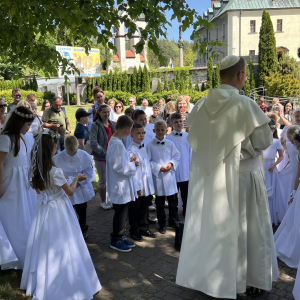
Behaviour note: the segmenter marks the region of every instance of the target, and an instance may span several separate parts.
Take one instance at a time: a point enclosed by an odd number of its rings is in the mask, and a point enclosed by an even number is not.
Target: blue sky
[[[187,4],[193,9],[194,9],[202,16],[204,11],[208,9],[207,8],[211,6],[211,0],[186,0]],[[168,27],[167,31],[167,35],[169,40],[175,39],[177,42],[179,35],[179,23],[173,19],[172,23],[172,27]],[[192,33],[192,27],[183,32],[183,39],[188,40],[190,40],[190,36]],[[168,13],[167,14],[167,18],[171,19],[172,13],[170,12]]]

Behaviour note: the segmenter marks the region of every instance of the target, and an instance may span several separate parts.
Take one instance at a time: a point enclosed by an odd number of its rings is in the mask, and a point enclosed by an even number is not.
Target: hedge
[[[175,101],[179,95],[189,95],[191,98],[191,103],[195,103],[196,102],[203,97],[208,94],[208,90],[201,92],[193,91],[192,94],[189,90],[185,90],[181,93],[176,90],[171,90],[173,91],[163,91],[162,93],[158,93],[152,94],[151,92],[147,92],[137,93],[135,96],[137,100],[137,106],[141,105],[143,99],[147,99],[149,103],[149,106],[151,106],[158,101],[159,98],[164,98],[166,102],[171,101],[169,100]],[[106,102],[108,99],[112,99],[121,101],[125,106],[129,105],[128,101],[130,97],[134,96],[133,94],[126,92],[118,91],[114,92],[110,91],[105,91],[104,90]],[[90,98],[88,102],[93,102],[93,98]]]
[[[51,102],[55,94],[53,93],[48,91],[44,93],[45,92],[38,92],[31,90],[23,90],[21,89],[20,91],[22,96],[22,100],[25,100],[27,95],[32,93],[33,94],[35,95],[38,100],[38,105],[42,105],[42,102],[46,99],[50,100]],[[5,100],[6,104],[9,104],[13,102],[12,95],[12,90],[10,89],[8,90],[4,90],[0,91],[0,97],[1,97]]]

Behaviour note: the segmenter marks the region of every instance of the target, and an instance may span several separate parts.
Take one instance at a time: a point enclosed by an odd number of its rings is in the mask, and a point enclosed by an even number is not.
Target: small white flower
[[[299,129],[296,129],[295,132],[297,135],[300,135],[300,133]]]

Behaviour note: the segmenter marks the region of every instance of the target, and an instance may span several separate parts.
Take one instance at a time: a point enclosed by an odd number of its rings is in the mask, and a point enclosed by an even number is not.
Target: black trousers
[[[180,191],[181,197],[183,205],[183,212],[184,216],[186,212],[186,208],[188,196],[188,191],[189,181],[186,181],[182,182],[177,182],[178,191],[179,189]]]
[[[165,196],[156,196],[155,202],[156,204],[156,209],[158,222],[160,227],[164,227],[166,222],[166,216],[164,208],[165,202],[165,198],[167,198],[168,204],[169,214],[169,218],[168,222],[170,226],[178,225],[179,219],[178,214],[178,210],[177,205],[178,207],[178,201],[177,194],[173,194],[175,195]]]
[[[81,228],[83,234],[86,230],[87,232],[88,226],[86,224],[86,216],[87,208],[87,204],[85,201],[85,203],[73,205],[73,207],[75,210],[78,216],[79,223]]]
[[[115,241],[122,240],[125,232],[126,221],[128,216],[128,212],[129,206],[130,205],[132,201],[124,204],[113,204],[114,213],[113,222],[113,231],[111,234],[112,240]]]
[[[138,198],[134,201],[130,202],[129,209],[129,217],[130,233],[133,234],[139,234],[139,229],[146,231],[149,229],[148,216],[148,211],[149,201],[152,197],[153,196],[149,196],[147,197],[143,196]]]

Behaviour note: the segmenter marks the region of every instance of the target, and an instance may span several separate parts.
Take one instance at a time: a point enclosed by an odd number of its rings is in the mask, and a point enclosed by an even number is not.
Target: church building
[[[223,46],[214,48],[214,50],[219,50],[223,52],[219,60],[228,55],[232,55],[241,56],[247,59],[251,57],[254,62],[258,63],[259,41],[259,35],[262,19],[262,14],[264,9],[269,13],[274,27],[278,57],[285,53],[295,58],[300,63],[297,53],[300,46],[300,0],[213,0],[209,8],[203,14],[203,18],[214,24],[215,28],[211,28],[207,29],[203,27],[198,29],[198,39],[210,41],[217,40],[227,44]],[[198,57],[194,64],[195,67],[206,67],[209,55],[208,51],[203,55]],[[214,60],[214,65],[217,61],[218,60]]]

